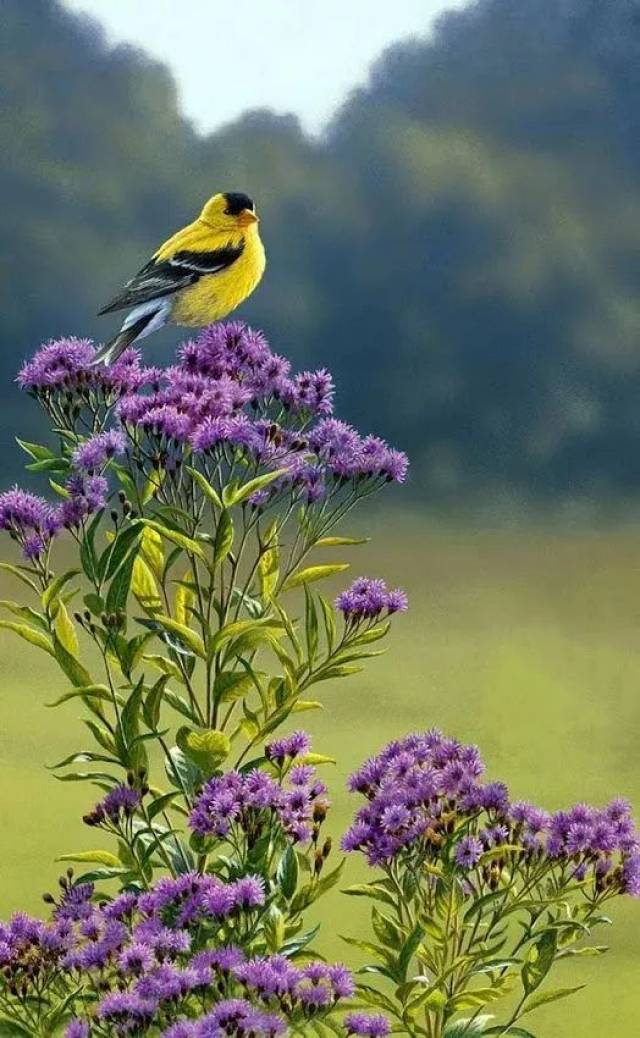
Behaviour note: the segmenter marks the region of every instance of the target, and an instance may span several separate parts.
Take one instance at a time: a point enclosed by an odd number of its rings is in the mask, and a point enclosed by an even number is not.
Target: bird
[[[207,201],[197,219],[177,232],[160,246],[152,257],[109,303],[98,312],[102,315],[125,309],[129,311],[117,335],[97,350],[93,363],[110,365],[130,346],[157,331],[168,323],[194,327],[200,327],[223,319],[249,296],[259,284],[266,266],[266,255],[259,233],[259,220],[253,200],[243,192],[216,193]]]

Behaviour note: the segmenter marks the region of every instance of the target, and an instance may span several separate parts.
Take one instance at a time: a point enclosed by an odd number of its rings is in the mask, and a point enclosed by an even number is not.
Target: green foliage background
[[[21,405],[9,386],[18,361],[45,337],[66,332],[108,335],[113,323],[93,316],[104,299],[149,256],[150,249],[220,187],[247,190],[258,199],[270,261],[267,279],[244,313],[266,328],[278,348],[304,363],[330,365],[340,380],[342,409],[363,427],[375,427],[412,453],[415,491],[443,504],[478,498],[511,503],[582,498],[604,509],[639,489],[637,396],[640,388],[638,239],[640,235],[640,1],[629,0],[483,0],[443,17],[432,39],[401,43],[379,58],[367,86],[350,96],[320,140],[306,138],[295,117],[256,111],[206,137],[198,136],[180,113],[174,83],[165,68],[130,48],[109,49],[98,26],[65,12],[55,0],[1,0],[0,81],[4,113],[0,124],[1,260],[0,311],[3,464],[16,468],[10,441]],[[167,350],[170,334],[154,348]]]

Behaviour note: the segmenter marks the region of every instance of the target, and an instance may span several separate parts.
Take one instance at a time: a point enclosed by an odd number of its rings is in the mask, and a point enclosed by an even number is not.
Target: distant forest
[[[199,136],[180,111],[175,84],[167,69],[136,49],[108,46],[98,24],[65,12],[55,0],[0,0],[0,438],[4,482],[16,474],[19,460],[11,438],[34,432],[37,410],[11,384],[20,360],[44,339],[66,333],[106,337],[115,322],[94,317],[100,305],[215,189],[244,190],[257,198],[270,262],[265,281],[241,315],[265,329],[274,347],[304,366],[329,366],[339,382],[339,411],[364,430],[378,432],[411,454],[413,493],[436,503],[494,496],[555,503],[573,497],[603,500],[638,494],[640,483],[640,0],[480,0],[441,18],[432,37],[402,41],[379,57],[366,86],[351,94],[319,140],[307,138],[295,117],[254,110],[209,136]],[[177,335],[164,332],[150,354],[166,354]],[[234,89],[212,80],[207,90]]]

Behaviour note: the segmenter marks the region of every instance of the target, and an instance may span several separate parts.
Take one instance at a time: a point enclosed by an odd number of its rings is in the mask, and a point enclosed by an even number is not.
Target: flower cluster
[[[0,528],[8,531],[11,537],[19,543],[26,559],[35,559],[45,552],[53,537],[61,527],[61,517],[59,511],[39,496],[15,487],[0,495]]]
[[[291,763],[298,755],[306,753],[310,743],[305,733],[296,733],[291,737],[274,741],[266,749],[266,756],[281,770],[278,780],[257,767],[243,773],[233,770],[209,780],[196,800],[190,819],[191,829],[202,836],[242,839],[250,849],[265,831],[276,823],[293,843],[303,843],[310,840],[324,820],[329,806],[324,796],[327,792],[325,784],[317,778],[314,767],[301,763],[286,772],[281,768],[286,759]]]
[[[95,351],[90,340],[67,338],[47,343],[20,370],[17,382],[41,402],[64,438],[63,461],[71,471],[63,491],[67,496],[58,509],[37,498],[37,516],[31,515],[17,489],[0,498],[2,523],[20,543],[27,558],[39,558],[61,527],[77,531],[89,516],[106,506],[108,487],[102,475],[109,462],[127,453],[127,467],[134,482],[140,473],[153,480],[161,503],[180,506],[171,477],[180,470],[180,487],[186,487],[183,469],[187,461],[209,478],[214,471],[226,480],[274,472],[273,482],[257,488],[248,500],[253,509],[263,509],[289,494],[309,507],[333,497],[345,505],[390,481],[405,482],[408,465],[406,456],[375,436],[361,437],[353,428],[332,417],[334,384],[327,370],[292,374],[288,361],[272,352],[262,334],[238,322],[210,326],[180,348],[175,364],[164,369],[143,367],[140,352],[129,349],[110,367],[94,365]],[[401,597],[395,602],[391,591],[389,609],[403,608]],[[109,429],[115,413],[119,425]]]
[[[439,731],[434,730],[389,744],[380,754],[367,761],[349,780],[350,790],[363,794],[367,799],[341,843],[346,851],[363,850],[372,865],[384,864],[406,853],[425,861],[429,856],[450,853],[455,864],[465,873],[475,869],[487,851],[504,846],[524,861],[544,862],[569,869],[572,879],[583,880],[590,877],[598,891],[606,886],[636,896],[640,896],[640,840],[627,803],[618,799],[602,810],[582,805],[550,815],[524,802],[510,803],[507,787],[498,782],[484,784],[479,781],[485,768],[476,747],[445,738]]]
[[[26,560],[36,560],[46,552],[54,536],[63,528],[71,529],[79,527],[89,516],[105,507],[108,489],[108,482],[103,476],[76,474],[69,478],[65,485],[65,498],[59,505],[53,506],[43,498],[16,487],[0,495],[0,529],[5,529],[20,545]]]
[[[377,619],[383,613],[389,615],[397,612],[406,611],[408,607],[408,600],[405,592],[400,589],[389,590],[383,580],[362,577],[355,580],[350,587],[341,593],[336,600],[336,606],[343,614],[346,620],[354,624],[367,620]]]
[[[159,369],[142,367],[140,352],[133,349],[126,350],[110,368],[94,364],[96,351],[91,340],[66,337],[46,343],[19,371],[17,381],[20,387],[30,392],[44,403],[56,416],[72,418],[80,403],[95,402],[99,398],[110,404],[122,395],[156,383],[159,377]]]
[[[41,992],[64,975],[77,997],[76,1014],[66,1030],[68,1038],[107,1033],[115,1035],[146,1034],[163,1021],[165,1038],[180,1036],[275,1036],[287,1033],[287,1019],[303,1021],[331,1011],[342,999],[351,998],[355,986],[345,966],[312,962],[299,968],[283,955],[249,955],[240,947],[218,941],[220,921],[235,912],[247,912],[264,903],[264,888],[250,876],[226,885],[215,877],[194,874],[163,880],[147,893],[124,893],[110,901],[96,904],[93,885],[63,881],[63,897],[56,903],[50,923],[19,914],[0,926],[0,964],[7,982],[7,991],[19,994],[34,982]],[[83,1015],[81,1005],[95,1003],[88,1017]]]

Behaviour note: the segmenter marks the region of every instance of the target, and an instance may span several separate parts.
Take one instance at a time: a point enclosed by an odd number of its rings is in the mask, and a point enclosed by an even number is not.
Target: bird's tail
[[[96,366],[102,364],[109,366],[115,362],[119,357],[140,335],[149,323],[151,316],[146,314],[136,321],[125,327],[112,339],[100,347],[93,358],[92,365]]]

